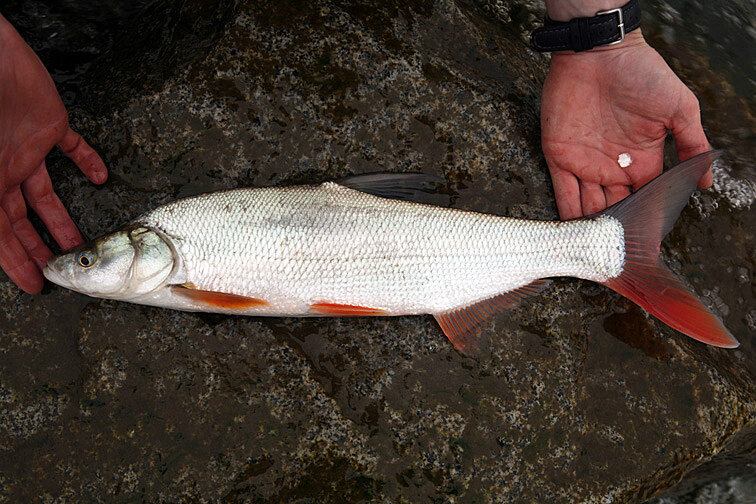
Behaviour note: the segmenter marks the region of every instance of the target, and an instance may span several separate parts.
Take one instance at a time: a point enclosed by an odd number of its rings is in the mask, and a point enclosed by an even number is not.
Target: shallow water
[[[342,491],[354,498],[401,494],[416,499],[460,493],[460,475],[491,455],[486,415],[521,416],[531,423],[541,421],[539,412],[587,406],[585,398],[571,399],[561,380],[594,380],[587,389],[598,398],[607,369],[624,366],[629,394],[659,377],[680,352],[641,311],[587,283],[565,281],[535,304],[549,305],[499,317],[495,325],[523,339],[507,348],[495,347],[476,364],[443,349],[444,342],[431,319],[308,321],[191,315],[101,301],[48,287],[42,297],[19,296],[5,280],[0,324],[13,365],[3,370],[1,387],[9,404],[27,392],[31,406],[4,409],[5,447],[27,454],[79,461],[66,468],[94,480],[81,449],[90,448],[106,477],[117,481],[121,497],[152,499],[163,487],[142,475],[146,467],[165,473],[175,492],[186,468],[209,467],[238,479],[225,500],[254,495],[247,483],[262,475],[280,487],[279,499],[297,499],[310,492]],[[542,169],[516,149],[537,149],[533,112],[537,106],[529,83],[476,47],[446,43],[450,26],[438,19],[443,6],[422,2],[386,5],[377,15],[360,4],[339,7],[364,24],[365,30],[395,53],[410,52],[408,41],[395,37],[397,24],[409,39],[423,33],[425,46],[451,47],[443,65],[429,59],[421,68],[432,89],[451,101],[448,117],[432,108],[394,138],[390,121],[400,122],[416,97],[397,69],[375,61],[375,70],[398,74],[396,88],[382,91],[388,117],[351,136],[369,105],[354,97],[363,77],[338,61],[351,55],[327,47],[311,62],[294,68],[291,88],[266,58],[253,59],[245,71],[259,80],[254,87],[221,65],[199,64],[236,15],[236,2],[197,2],[197,10],[187,11],[181,2],[82,3],[69,0],[47,8],[45,2],[12,3],[4,10],[49,67],[76,124],[91,134],[111,169],[111,180],[101,189],[85,184],[57,157],[54,181],[83,231],[91,236],[116,227],[149,208],[176,197],[234,186],[314,182],[340,174],[384,169],[437,171],[446,176],[452,206],[535,218],[555,218],[555,210]],[[754,296],[754,131],[754,6],[749,2],[706,3],[707,16],[698,15],[703,3],[648,1],[645,34],[701,99],[704,124],[712,144],[728,151],[717,172],[714,192],[698,194],[663,247],[668,261],[714,308],[744,345],[733,353],[705,352],[710,365],[728,367],[730,359],[747,371],[738,378],[745,393],[752,393],[756,320]],[[255,38],[263,55],[268,44],[298,59],[301,49],[284,38],[292,20],[310,20],[307,4],[296,3],[255,14],[251,30],[264,23],[283,29]],[[335,458],[307,465],[306,479],[288,485],[287,464],[296,466],[297,453],[283,463],[269,454],[287,445],[296,452],[307,435],[343,449]],[[519,144],[478,125],[468,108],[491,106],[478,95],[489,92],[504,100],[502,107],[531,113],[509,124],[521,136]],[[562,435],[560,426],[545,422],[517,428],[537,431],[526,445],[516,439],[526,433],[498,434],[498,451],[535,458]],[[480,165],[469,169],[459,153],[473,144],[500,142],[510,159],[503,167],[492,150],[481,150]],[[469,14],[495,36],[528,23],[529,8],[515,3],[504,27]],[[362,457],[366,467],[380,459],[390,480],[368,479],[348,462]],[[268,433],[257,440],[261,449],[235,451],[228,443],[251,439],[250,420]],[[688,396],[664,398],[674,408],[696,414],[694,391]],[[28,458],[10,473],[27,477],[50,469]],[[86,443],[87,436],[114,437],[110,453]],[[41,486],[53,496],[59,489],[60,476],[42,475]],[[475,83],[446,93],[452,71]],[[185,77],[190,86],[161,86],[187,68],[198,74]],[[583,447],[600,460],[603,440],[598,437]],[[594,338],[609,357],[584,349]],[[219,73],[213,87],[204,88],[204,73]],[[524,398],[533,399],[535,410],[511,406]],[[272,416],[245,412],[243,406],[270,409]],[[332,121],[320,124],[307,114],[327,113]],[[224,125],[240,125],[250,134],[229,133]],[[449,445],[439,448],[430,432],[437,432]],[[543,69],[523,57],[538,79]],[[323,107],[303,107],[299,95]],[[205,480],[194,495],[215,488]],[[177,118],[204,122],[186,128]],[[528,367],[535,379],[517,381]],[[468,495],[487,494],[472,483]],[[317,406],[306,408],[300,398],[314,399]],[[422,462],[402,468],[404,457]],[[184,99],[198,110],[181,111]],[[175,103],[157,111],[150,103]],[[257,85],[265,94],[246,95]],[[463,1],[461,11],[478,9]],[[541,395],[535,384],[555,393]]]

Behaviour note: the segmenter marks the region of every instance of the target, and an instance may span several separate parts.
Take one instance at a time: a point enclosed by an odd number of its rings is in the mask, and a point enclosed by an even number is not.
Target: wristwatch
[[[532,48],[539,52],[548,52],[570,50],[577,52],[588,50],[596,46],[611,45],[623,41],[627,33],[640,27],[641,23],[641,10],[638,0],[631,0],[620,8],[597,12],[594,17],[575,18],[565,22],[556,22],[546,16],[544,26],[536,29],[531,33],[530,41]]]

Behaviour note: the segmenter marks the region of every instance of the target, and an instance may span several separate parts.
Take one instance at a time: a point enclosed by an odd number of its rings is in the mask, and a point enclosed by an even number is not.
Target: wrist
[[[631,50],[637,47],[646,46],[647,44],[640,28],[627,33],[623,41],[611,45],[597,46],[589,50],[578,52],[570,50],[552,52],[552,58],[556,57],[559,58],[566,56],[595,55],[601,53],[608,55],[617,51],[624,51]]]
[[[543,26],[537,28],[531,33],[530,42],[533,49],[539,52],[571,51],[582,52],[603,46],[618,45],[632,32],[641,27],[641,11],[639,0],[586,0],[582,2],[575,0],[565,0],[561,2],[551,0],[549,4],[552,8],[550,14],[554,13],[557,18],[567,18],[575,14],[589,14],[588,16],[572,17],[566,21],[556,20],[547,15]],[[612,7],[619,4],[623,4],[618,7]]]
[[[601,11],[605,11],[621,7],[628,1],[626,0],[546,0],[546,5],[548,17],[554,21],[565,22],[575,18],[590,17],[594,16]]]

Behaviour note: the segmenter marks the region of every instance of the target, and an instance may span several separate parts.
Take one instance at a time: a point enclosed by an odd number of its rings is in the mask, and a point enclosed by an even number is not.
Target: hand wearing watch
[[[645,42],[641,29],[635,29],[640,18],[635,1],[623,6],[627,0],[545,0],[550,21],[544,31],[562,39],[561,43],[548,43],[540,38],[541,31],[533,34],[539,49],[553,51],[541,98],[541,135],[544,157],[552,179],[557,206],[561,217],[566,220],[593,214],[620,201],[662,172],[665,140],[670,130],[674,136],[678,157],[682,161],[711,149],[702,126],[698,100],[666,63],[659,53]],[[613,35],[595,36],[596,23],[604,23],[614,30]],[[699,181],[699,187],[709,187],[713,181],[710,169]],[[595,14],[621,8],[622,18],[615,12]]]

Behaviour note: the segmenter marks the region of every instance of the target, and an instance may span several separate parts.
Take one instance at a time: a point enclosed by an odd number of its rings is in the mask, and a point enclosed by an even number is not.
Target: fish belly
[[[600,282],[620,274],[624,259],[623,229],[618,220],[608,217],[560,223],[521,220],[376,197],[332,183],[315,186],[232,190],[179,200],[152,211],[135,222],[157,230],[169,238],[181,262],[169,282],[190,285],[198,290],[239,295],[263,301],[258,305],[243,310],[203,306],[164,293],[144,303],[180,309],[270,315],[314,315],[313,306],[326,305],[365,307],[387,315],[439,313],[480,301],[549,276],[572,276]]]

